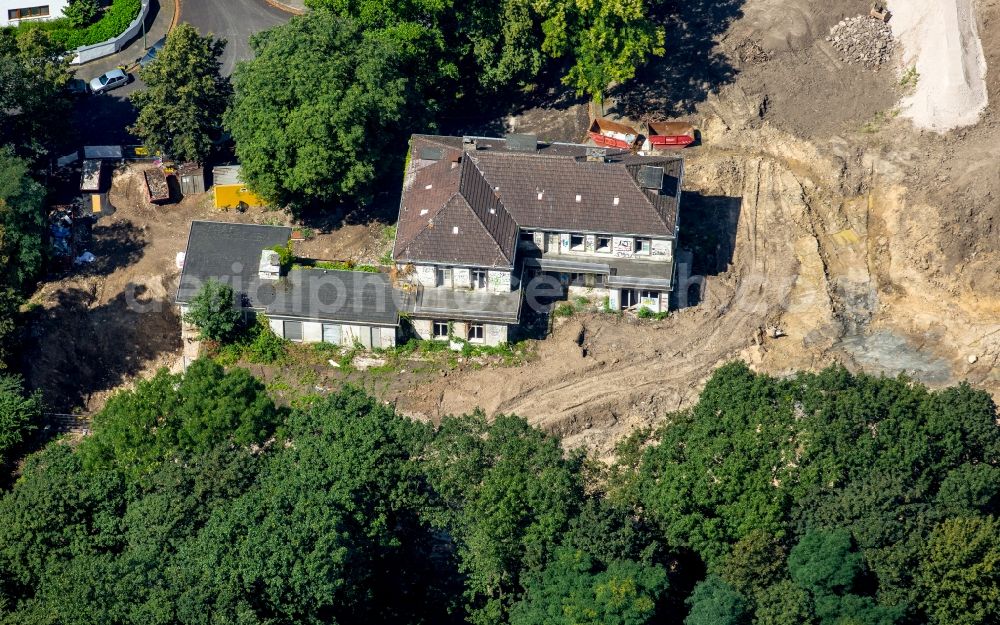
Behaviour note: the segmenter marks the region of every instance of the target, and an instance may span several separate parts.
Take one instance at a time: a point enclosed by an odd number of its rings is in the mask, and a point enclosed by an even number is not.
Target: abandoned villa
[[[279,266],[274,247],[288,245],[291,228],[199,221],[192,224],[176,299],[183,311],[209,278],[232,285],[246,310],[265,313],[276,335],[295,341],[390,347],[412,335],[425,339],[458,339],[495,346],[515,336],[531,306],[569,296],[602,299],[614,310],[646,308],[653,312],[667,311],[675,280],[675,261],[683,162],[678,156],[652,156],[582,145],[540,142],[531,134],[496,138],[414,135],[411,139],[400,204],[391,270],[379,273]]]

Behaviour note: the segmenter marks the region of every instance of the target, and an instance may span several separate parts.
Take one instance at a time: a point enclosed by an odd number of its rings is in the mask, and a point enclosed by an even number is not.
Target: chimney
[[[525,152],[532,153],[538,151],[538,140],[536,135],[530,134],[522,134],[513,133],[505,135],[505,145],[508,151]]]
[[[590,147],[586,149],[586,160],[589,162],[606,162],[607,149],[601,148],[596,148]]]
[[[468,136],[463,136],[462,143],[463,141],[463,151],[468,152],[473,151],[477,151],[478,147],[477,143],[474,137]]]
[[[266,249],[261,251],[258,276],[262,280],[278,280],[280,277],[281,267],[279,254],[272,250]]]

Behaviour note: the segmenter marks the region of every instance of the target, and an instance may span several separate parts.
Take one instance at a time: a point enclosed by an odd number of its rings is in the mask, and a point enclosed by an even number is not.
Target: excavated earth
[[[731,62],[734,77],[688,108],[701,131],[701,146],[686,150],[686,176],[681,213],[681,247],[693,252],[694,274],[705,276],[698,302],[658,322],[583,313],[557,323],[552,336],[538,345],[538,358],[522,367],[458,371],[436,381],[396,385],[387,395],[403,412],[428,420],[481,407],[488,413],[516,413],[566,438],[566,443],[609,455],[616,441],[636,428],[654,425],[668,412],[691,404],[713,369],[730,359],[744,359],[757,369],[779,375],[841,362],[852,369],[891,375],[904,374],[935,387],[965,380],[1000,399],[1000,136],[997,103],[1000,99],[1000,1],[979,2],[980,29],[989,67],[990,106],[977,126],[943,135],[918,131],[896,116],[895,105],[906,91],[892,62],[876,72],[842,62],[827,36],[832,26],[864,9],[856,2],[752,0],[716,39],[712,53]],[[635,119],[664,104],[647,98],[621,98],[616,113]],[[546,135],[549,117],[517,120],[517,129]]]
[[[877,72],[845,61],[827,37],[835,24],[865,11],[868,4],[852,0],[693,0],[676,5],[666,56],[635,80],[610,94],[607,113],[627,119],[676,118],[692,120],[700,130],[700,145],[687,149],[679,244],[692,258],[679,291],[691,303],[660,322],[586,312],[556,322],[552,335],[534,346],[535,357],[519,367],[479,367],[466,361],[452,370],[402,368],[369,389],[408,415],[429,420],[482,407],[488,414],[515,413],[605,457],[620,438],[641,427],[656,426],[668,412],[690,405],[716,366],[741,358],[760,371],[783,375],[840,362],[852,369],[910,377],[936,387],[964,380],[1000,398],[1000,73],[1000,0],[981,0],[976,7],[988,67],[989,105],[978,125],[941,135],[917,130],[896,114],[907,91],[898,51]],[[188,223],[197,218],[270,221],[275,215],[214,214],[205,197],[160,209],[147,206],[133,182],[117,181],[111,197],[119,211],[95,233],[97,263],[48,285],[36,296],[34,338],[25,355],[31,383],[51,397],[69,396],[65,406],[99,407],[107,393],[165,364],[180,363],[179,321],[168,297],[176,280],[175,253],[182,250]],[[552,140],[583,140],[589,112],[569,99],[564,104],[532,109],[506,120],[508,127]],[[302,247],[304,252],[326,258],[363,257],[375,230],[360,225],[341,228]],[[134,315],[124,295],[137,289],[138,301],[157,305],[158,314]],[[317,388],[340,378],[332,368],[318,372]],[[254,367],[264,377],[284,373]]]

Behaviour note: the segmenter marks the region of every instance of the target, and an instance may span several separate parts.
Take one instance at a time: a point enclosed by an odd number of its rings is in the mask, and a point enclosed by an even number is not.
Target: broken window
[[[485,289],[487,285],[487,270],[471,270],[472,287],[475,289]]]
[[[445,286],[450,287],[452,284],[452,268],[437,267],[436,272],[436,286]]]
[[[596,251],[599,253],[610,253],[612,250],[612,239],[610,235],[599,235],[596,239]]]
[[[288,340],[298,342],[302,341],[303,337],[303,329],[302,322],[298,321],[283,321],[283,337]]]
[[[643,254],[647,255],[650,254],[651,244],[651,239],[635,239],[635,254]]]
[[[584,251],[585,247],[585,239],[583,235],[577,234],[570,234],[570,249],[574,251]]]
[[[621,308],[626,309],[636,305],[637,303],[636,291],[633,289],[622,289],[620,296]]]
[[[519,235],[522,242],[526,242],[533,243],[534,241],[534,233],[530,231],[526,231],[522,230]]]
[[[444,339],[448,338],[449,332],[448,321],[433,321],[433,339]]]
[[[468,340],[471,342],[481,342],[484,336],[483,323],[470,323],[468,327]]]

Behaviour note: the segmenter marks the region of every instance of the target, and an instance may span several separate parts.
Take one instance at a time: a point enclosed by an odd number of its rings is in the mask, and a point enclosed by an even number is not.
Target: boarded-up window
[[[323,324],[323,342],[338,345],[341,343],[341,326],[338,324]]]
[[[298,321],[284,321],[284,338],[293,341],[301,341],[303,336],[302,323]]]

